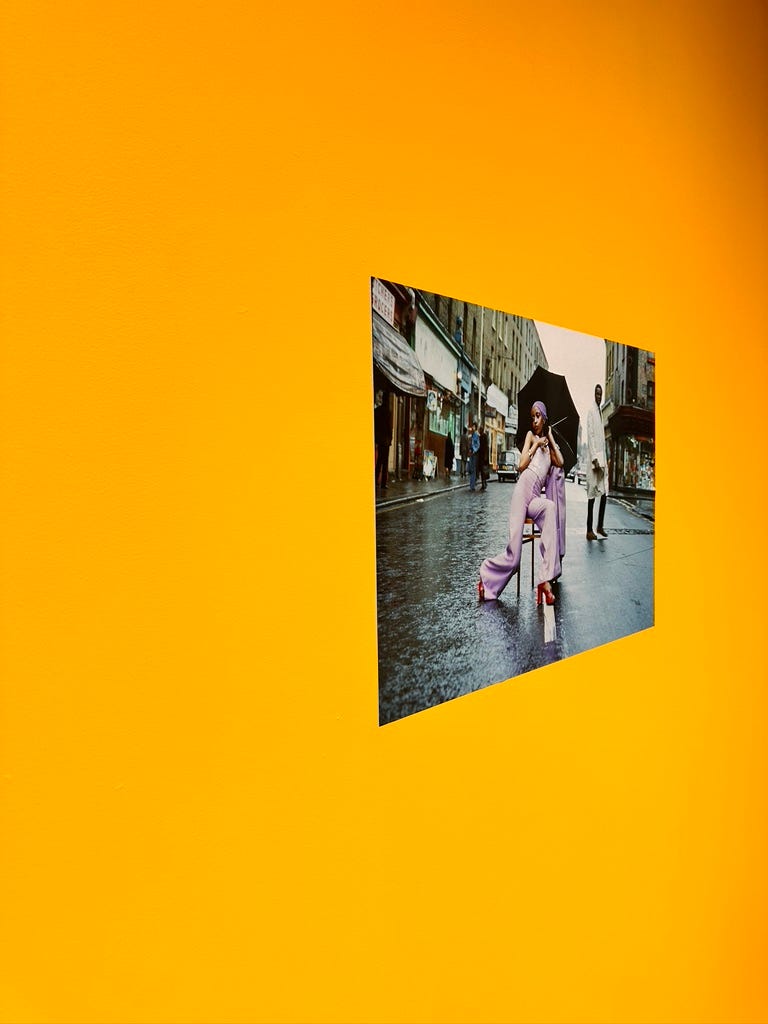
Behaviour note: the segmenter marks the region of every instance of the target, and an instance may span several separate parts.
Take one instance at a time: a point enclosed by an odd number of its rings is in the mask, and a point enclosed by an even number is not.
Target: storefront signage
[[[389,324],[394,325],[395,301],[394,295],[379,280],[374,278],[372,284],[372,308],[381,315]]]

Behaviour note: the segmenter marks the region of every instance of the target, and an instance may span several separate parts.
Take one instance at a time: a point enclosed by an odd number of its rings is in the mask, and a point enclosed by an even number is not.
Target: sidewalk
[[[443,476],[427,480],[416,480],[406,479],[397,481],[389,477],[387,489],[376,488],[376,510],[407,502],[411,502],[428,498],[457,489],[469,488],[469,476],[463,478],[457,473],[447,480]],[[491,482],[495,485],[497,482],[494,477]]]
[[[469,488],[469,476],[463,478],[455,472],[447,481],[444,475],[434,479],[424,480],[395,480],[390,477],[386,490],[377,487],[375,503],[377,511],[400,504],[433,498],[453,490]],[[649,521],[654,522],[655,510],[655,499],[647,495],[638,496],[623,494],[608,495],[608,501],[619,505]],[[507,486],[499,483],[495,474],[491,474],[488,487]]]

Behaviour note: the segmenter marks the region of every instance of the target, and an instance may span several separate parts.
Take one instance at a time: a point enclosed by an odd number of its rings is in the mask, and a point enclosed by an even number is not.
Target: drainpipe
[[[484,323],[484,307],[481,306],[481,320],[480,339],[479,362],[479,379],[478,398],[477,421],[478,425],[481,421],[482,386],[483,364],[483,345]]]
[[[463,391],[462,389],[463,377],[463,318],[457,314],[456,319],[456,329],[454,335],[454,340],[460,347],[460,354],[457,375],[458,389],[458,393],[460,404],[459,420],[460,436],[463,432],[464,426],[463,420],[464,416]]]

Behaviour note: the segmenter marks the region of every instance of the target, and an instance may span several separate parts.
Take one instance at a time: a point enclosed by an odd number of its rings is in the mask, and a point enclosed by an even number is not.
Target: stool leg
[[[520,562],[517,574],[517,595],[519,600],[520,592],[520,580],[522,573],[522,564],[524,556],[525,543],[533,544],[534,525],[530,519],[526,519],[523,525],[523,533],[521,543],[521,549]],[[526,526],[530,526],[530,531],[526,531]],[[532,586],[533,584],[533,565],[532,567]]]
[[[522,569],[522,563],[527,534],[525,528],[525,521],[523,527],[523,533],[521,541],[521,546],[520,563],[518,567],[517,578],[517,596],[519,601],[520,593],[520,580]]]
[[[535,582],[534,574],[535,558],[535,527],[532,523],[531,530],[532,535],[531,544],[531,588],[533,589]]]

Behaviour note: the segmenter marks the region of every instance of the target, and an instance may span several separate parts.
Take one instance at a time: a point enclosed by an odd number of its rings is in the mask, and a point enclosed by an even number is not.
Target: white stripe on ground
[[[553,605],[549,605],[543,602],[544,618],[544,643],[555,642],[557,638],[556,629],[556,625]]]

